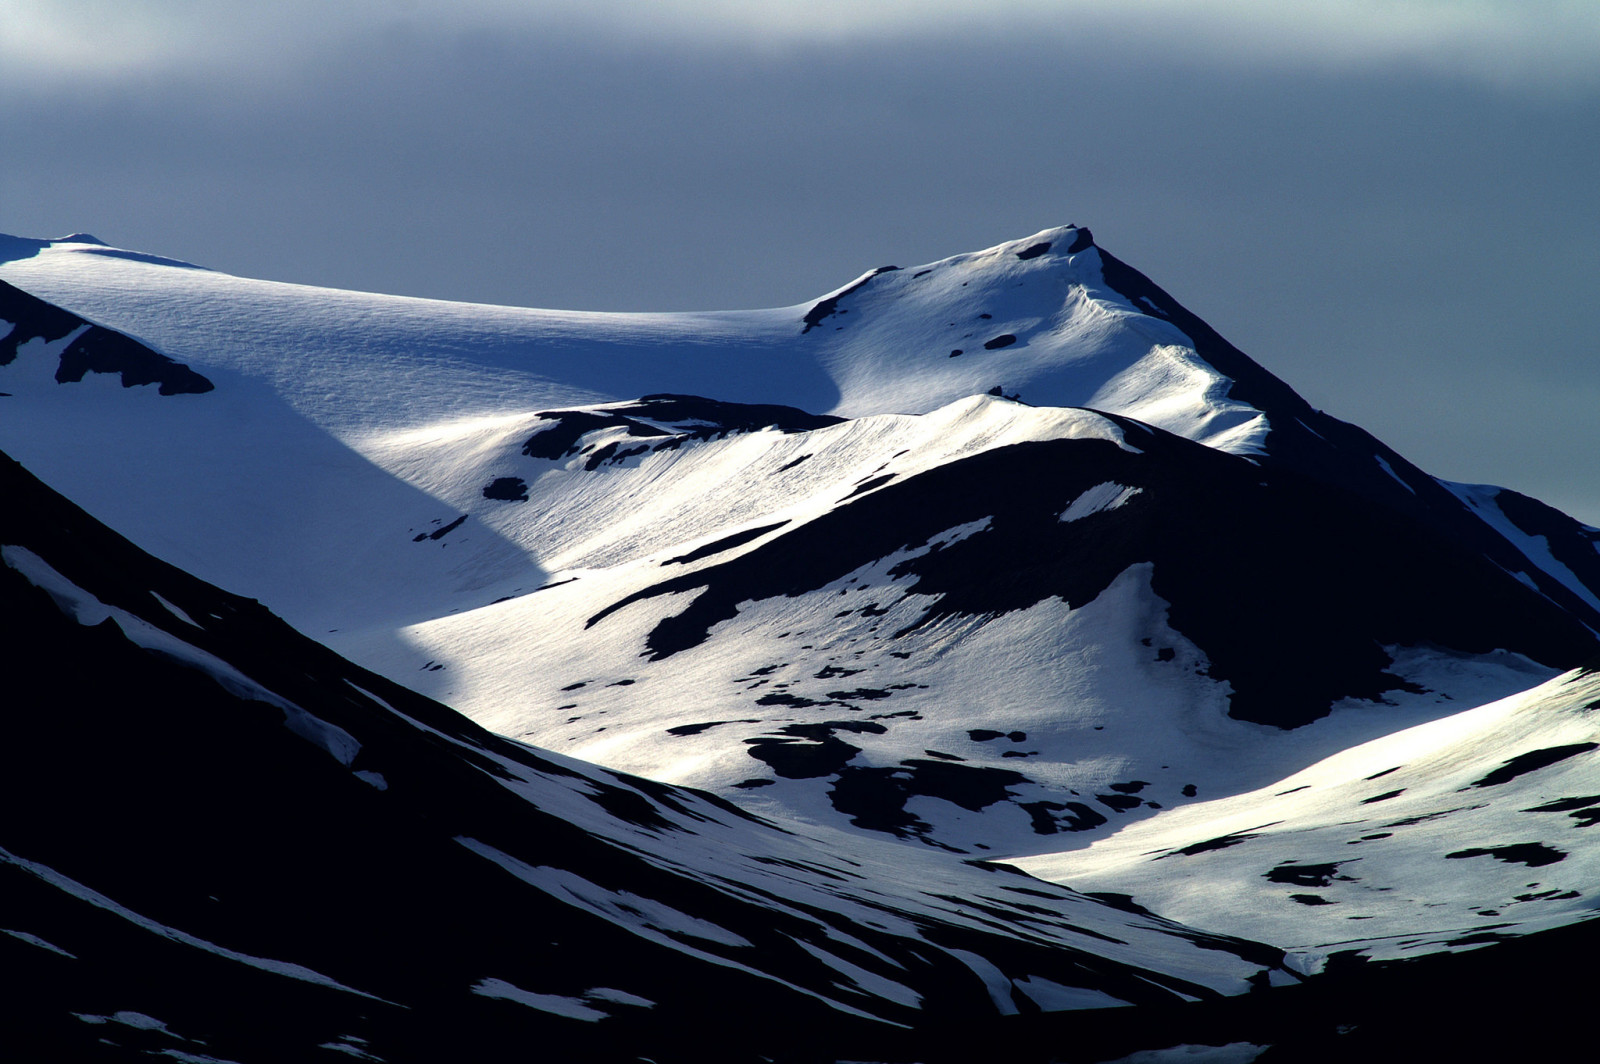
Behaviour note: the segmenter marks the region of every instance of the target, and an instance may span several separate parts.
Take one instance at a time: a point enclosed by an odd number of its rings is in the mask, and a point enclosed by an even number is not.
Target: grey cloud
[[[136,91],[42,86],[0,94],[0,135],[15,148],[0,175],[0,229],[40,236],[86,229],[111,242],[268,278],[458,299],[598,309],[673,309],[783,305],[810,299],[877,264],[911,265],[1068,222],[1081,222],[1318,405],[1367,427],[1437,474],[1563,497],[1579,515],[1600,523],[1600,472],[1552,456],[1596,449],[1592,400],[1600,391],[1592,287],[1600,229],[1591,176],[1600,171],[1600,94],[1502,92],[1487,84],[1396,67],[1347,72],[1226,66],[1145,49],[1010,37],[753,48],[730,44],[662,45],[493,27],[438,33],[395,18],[332,49],[286,50],[274,79],[182,72],[147,78]]]
[[[1600,77],[1600,10],[1585,0],[1323,0],[1315,4],[1286,4],[1273,0],[1133,0],[1113,6],[1096,0],[996,0],[979,6],[964,0],[763,0],[659,0],[647,5],[628,0],[350,0],[334,5],[288,0],[263,5],[229,0],[15,0],[0,28],[0,62],[30,79],[107,82],[159,71],[281,71],[283,54],[315,52],[372,32],[414,31],[436,38],[477,31],[565,36],[584,32],[619,41],[684,46],[713,42],[778,52],[791,47],[871,42],[875,47],[940,39],[1081,42],[1094,49],[1152,50],[1171,55],[1201,56],[1212,64],[1297,69],[1309,65],[1341,70],[1396,63],[1431,69],[1437,74],[1533,87],[1594,86]]]

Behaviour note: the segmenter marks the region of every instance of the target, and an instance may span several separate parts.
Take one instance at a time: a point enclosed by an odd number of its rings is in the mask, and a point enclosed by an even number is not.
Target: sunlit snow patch
[[[1058,518],[1063,523],[1079,520],[1093,514],[1118,508],[1140,493],[1142,489],[1106,481],[1089,489],[1076,498]]]
[[[605,1018],[610,1014],[587,1004],[581,999],[557,995],[537,993],[522,989],[504,980],[496,978],[487,978],[474,985],[472,989],[475,994],[509,1000],[545,1012],[571,1019],[594,1022]]]
[[[0,933],[6,934],[30,944],[70,959],[77,959],[75,955],[59,947],[32,933],[4,928],[0,928]]]

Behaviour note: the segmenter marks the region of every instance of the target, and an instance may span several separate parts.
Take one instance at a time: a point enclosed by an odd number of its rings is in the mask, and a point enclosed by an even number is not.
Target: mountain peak
[[[990,250],[1014,253],[1018,258],[1026,260],[1050,253],[1072,255],[1094,246],[1093,235],[1087,227],[1069,224],[1044,230],[1030,236],[998,245]]]

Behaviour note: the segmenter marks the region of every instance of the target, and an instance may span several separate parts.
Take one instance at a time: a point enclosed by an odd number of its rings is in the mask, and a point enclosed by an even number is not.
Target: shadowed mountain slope
[[[5,1003],[8,1046],[34,1045],[89,1061],[168,1051],[226,1060],[312,1059],[337,1051],[379,1060],[434,1060],[531,1048],[549,1060],[747,1060],[776,1055],[789,1059],[889,1044],[946,1013],[976,1016],[1232,993],[1281,972],[1278,951],[1124,913],[996,866],[885,860],[849,839],[766,823],[712,798],[552,757],[485,732],[452,712],[347,663],[286,627],[257,603],[223,593],[134,549],[5,460],[0,462],[0,590],[8,680],[3,791],[12,815],[0,835],[0,869],[10,903],[0,943],[15,981]]]

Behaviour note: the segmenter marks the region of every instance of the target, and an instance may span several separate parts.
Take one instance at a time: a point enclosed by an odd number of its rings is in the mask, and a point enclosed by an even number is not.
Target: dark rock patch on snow
[[[1196,843],[1170,851],[1155,859],[1164,859],[1173,855],[1193,856],[1232,847],[1260,835],[1259,831],[1232,833]]]
[[[756,705],[784,705],[796,708],[805,708],[829,703],[786,692],[774,691],[766,694],[756,699]]]
[[[579,410],[544,412],[538,413],[538,419],[553,422],[553,426],[541,430],[525,442],[522,451],[525,456],[555,460],[578,453],[580,439],[588,433],[604,429],[618,427],[625,429],[629,436],[665,436],[669,433],[664,429],[633,420],[619,414],[604,414]]]
[[[1041,242],[1029,246],[1016,253],[1017,258],[1023,260],[1028,260],[1042,255],[1049,251],[1052,245],[1050,242]]]
[[[696,396],[662,393],[601,407],[540,412],[537,419],[551,423],[526,440],[521,451],[527,457],[557,460],[586,453],[585,468],[591,471],[602,464],[661,449],[676,449],[686,443],[772,427],[789,434],[825,427],[846,420],[832,415],[815,415],[796,408],[774,404],[750,404],[726,402]],[[627,438],[645,441],[624,449],[620,440],[584,442],[590,433],[620,429]],[[803,456],[783,468],[789,468],[809,456]]]
[[[0,280],[0,320],[11,322],[13,326],[6,335],[0,337],[0,365],[7,365],[14,361],[21,345],[36,338],[48,342],[60,340],[85,323],[83,319],[4,282]]]
[[[1506,761],[1501,767],[1492,771],[1469,786],[1479,788],[1503,784],[1524,774],[1539,770],[1582,753],[1600,748],[1600,744],[1588,742],[1541,749],[1523,753]]]
[[[756,719],[743,719],[736,721],[714,721],[677,726],[666,729],[667,734],[680,737],[696,735],[713,728],[732,723],[762,723]]]
[[[985,742],[1004,737],[1015,743],[1025,742],[1027,738],[1027,733],[1019,730],[1003,732],[997,730],[981,728],[977,729],[969,729],[967,733],[970,739],[975,742]]]
[[[51,342],[63,339],[76,330],[83,329],[60,354],[55,380],[60,384],[81,382],[88,372],[119,374],[123,388],[157,384],[159,395],[202,394],[214,390],[214,384],[202,375],[122,333],[93,323],[0,281],[0,319],[14,323],[11,331],[0,340],[0,366],[14,362],[23,343],[36,339]]]
[[[1042,835],[1055,834],[1063,830],[1070,831],[1089,830],[1107,823],[1107,817],[1081,802],[1040,801],[1019,803],[1019,807],[1029,814],[1033,832]]]
[[[421,542],[427,540],[437,541],[463,524],[469,515],[463,514],[452,521],[430,532],[421,533],[413,537],[413,542]]]
[[[839,701],[846,701],[877,700],[891,697],[892,693],[888,690],[864,687],[847,691],[843,690],[826,692],[828,697]]]
[[[1310,887],[1326,887],[1331,885],[1341,862],[1333,862],[1321,864],[1299,864],[1290,862],[1277,866],[1262,875],[1270,882]]]
[[[836,737],[836,732],[883,734],[887,729],[882,725],[861,721],[830,721],[826,722],[787,725],[779,729],[777,735],[745,739],[749,755],[768,764],[780,776],[790,779],[818,778],[837,774],[861,749]]]
[[[766,428],[774,428],[786,434],[798,433],[841,423],[847,419],[833,415],[813,414],[798,408],[777,404],[755,404],[730,402],[697,396],[671,393],[652,393],[630,403],[620,404],[610,408],[621,414],[638,418],[645,418],[672,426],[677,433],[701,434],[706,438],[727,433],[756,431]]]
[[[1521,863],[1533,867],[1545,866],[1564,860],[1567,854],[1560,850],[1542,843],[1520,843],[1495,847],[1475,847],[1452,852],[1446,855],[1448,859],[1462,859],[1480,856],[1490,856],[1498,860],[1510,863]]]
[[[974,812],[1015,796],[1007,788],[1028,781],[1022,774],[1008,770],[934,760],[908,759],[893,767],[850,766],[841,771],[829,795],[834,808],[851,818],[854,825],[906,837],[924,836],[932,827],[904,809],[908,799],[918,795],[940,798]]]
[[[1567,812],[1570,817],[1576,820],[1579,827],[1591,826],[1600,821],[1600,795],[1559,799],[1523,811],[1526,812]]]
[[[494,500],[505,501],[528,501],[527,484],[522,478],[509,476],[496,478],[482,489],[483,497]]]
[[[593,471],[603,464],[623,461],[627,458],[651,452],[651,447],[643,445],[624,448],[619,441],[613,442],[599,446],[590,451],[584,465],[585,471]]]
[[[1017,338],[1014,334],[1005,333],[994,337],[984,342],[983,347],[987,350],[995,350],[1004,348],[1012,345],[1017,342]]]
[[[159,395],[202,394],[214,390],[214,383],[185,365],[159,354],[124,334],[92,325],[63,351],[55,377],[58,383],[79,383],[88,372],[119,374],[124,388],[158,383]]]
[[[1395,798],[1405,793],[1405,788],[1402,788],[1382,793],[1362,800],[1361,804],[1373,804]]]
[[[1445,817],[1466,807],[1456,807],[1456,808],[1415,815],[1382,825],[1386,827],[1399,827],[1412,826]]]
[[[757,539],[789,523],[786,520],[735,533],[694,549],[684,554],[667,560],[662,565],[686,564],[733,549]]]

